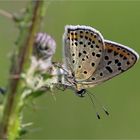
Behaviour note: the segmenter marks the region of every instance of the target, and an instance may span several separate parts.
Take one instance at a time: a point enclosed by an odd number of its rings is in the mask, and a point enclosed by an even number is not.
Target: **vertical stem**
[[[18,46],[19,48],[19,52],[15,59],[15,62],[12,62],[11,70],[10,75],[13,76],[17,75],[19,77],[15,78],[11,78],[9,81],[9,87],[7,97],[5,103],[3,114],[3,116],[0,128],[0,138],[7,138],[9,133],[8,131],[9,131],[10,120],[12,115],[17,108],[16,106],[17,100],[21,99],[20,98],[20,94],[22,93],[19,93],[21,87],[20,80],[20,76],[23,71],[26,71],[26,67],[28,66],[31,54],[32,54],[32,48],[34,41],[34,37],[36,33],[39,29],[40,24],[42,19],[41,12],[43,4],[43,0],[39,1],[37,0],[33,3],[32,13],[30,13],[32,18],[31,19],[31,24],[29,28],[28,27],[26,36],[22,36],[24,37],[24,41]],[[16,113],[15,115],[17,115]]]

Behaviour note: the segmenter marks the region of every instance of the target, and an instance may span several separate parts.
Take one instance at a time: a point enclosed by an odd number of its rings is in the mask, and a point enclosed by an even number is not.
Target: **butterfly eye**
[[[76,95],[78,95],[80,97],[84,97],[84,95],[86,92],[86,90],[84,89],[79,90],[81,91],[76,91]]]

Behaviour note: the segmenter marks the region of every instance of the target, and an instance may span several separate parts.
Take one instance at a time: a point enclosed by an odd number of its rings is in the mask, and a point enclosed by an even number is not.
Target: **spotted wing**
[[[83,88],[92,87],[103,82],[112,78],[117,75],[122,73],[130,68],[135,64],[139,57],[137,53],[133,50],[125,46],[111,41],[105,40],[105,51],[98,67],[91,77],[85,82],[84,82],[81,84],[85,87]]]
[[[92,28],[87,26],[66,26],[64,36],[63,38],[64,42],[64,53],[65,65],[67,69],[71,71],[77,81],[83,81],[87,79],[94,73],[96,69],[99,64],[100,60],[101,60],[104,49],[104,44],[102,35],[99,32]]]

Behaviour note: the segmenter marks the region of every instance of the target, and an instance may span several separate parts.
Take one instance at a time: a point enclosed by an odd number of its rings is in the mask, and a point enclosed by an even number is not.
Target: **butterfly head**
[[[86,89],[80,89],[82,90],[78,90],[76,91],[76,95],[78,95],[80,97],[84,97],[85,92],[86,94]]]

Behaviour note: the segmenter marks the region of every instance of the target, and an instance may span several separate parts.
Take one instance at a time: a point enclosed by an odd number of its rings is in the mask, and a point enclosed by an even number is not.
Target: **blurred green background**
[[[91,102],[88,97],[82,98],[76,97],[72,90],[60,91],[56,90],[56,96],[57,100],[55,101],[50,93],[47,93],[41,97],[35,100],[35,105],[34,107],[30,105],[25,108],[24,122],[34,122],[33,126],[29,128],[29,133],[22,138],[32,139],[36,138],[53,139],[106,139],[110,138],[115,139],[119,138],[128,139],[140,138],[140,78],[139,73],[140,65],[139,61],[134,67],[125,73],[93,89],[89,89],[91,92],[96,94],[97,96],[107,107],[110,113],[110,117],[106,117],[100,108],[101,120],[97,119],[93,108]],[[139,53],[140,51],[140,1],[93,1],[54,1],[48,1],[47,5],[47,11],[42,31],[46,32],[53,36],[57,43],[57,48],[56,53],[54,56],[54,61],[62,61],[62,35],[64,31],[64,27],[66,24],[81,25],[88,25],[97,29],[103,34],[104,38],[124,44],[134,49]],[[14,23],[5,17],[0,16],[0,85],[4,86],[7,84],[10,61],[9,59],[10,53],[13,48],[18,32]],[[0,8],[12,12],[18,12],[24,8],[29,1],[10,1],[0,1]]]

